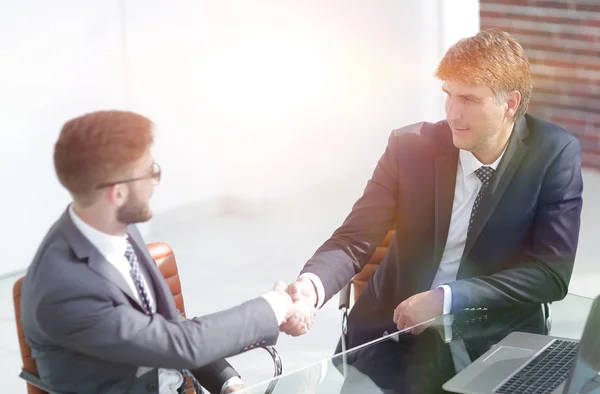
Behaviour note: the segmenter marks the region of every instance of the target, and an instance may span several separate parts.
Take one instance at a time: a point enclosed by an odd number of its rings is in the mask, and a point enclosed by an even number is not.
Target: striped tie
[[[151,315],[153,308],[153,303],[149,296],[149,291],[145,283],[142,279],[141,273],[138,260],[134,250],[129,240],[127,243],[125,254],[130,266],[130,273],[136,288],[143,307],[146,314]],[[197,394],[202,394],[203,391],[199,383],[189,370],[185,369],[180,371],[184,377],[186,376],[190,378]],[[182,388],[185,393],[185,378]]]

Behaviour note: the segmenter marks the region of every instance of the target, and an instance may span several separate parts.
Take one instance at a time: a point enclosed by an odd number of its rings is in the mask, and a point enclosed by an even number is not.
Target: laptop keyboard
[[[545,350],[533,359],[498,389],[494,392],[504,394],[530,394],[528,393],[543,394],[550,393],[566,379],[574,362],[577,352],[579,343],[570,341],[560,340],[554,340]]]

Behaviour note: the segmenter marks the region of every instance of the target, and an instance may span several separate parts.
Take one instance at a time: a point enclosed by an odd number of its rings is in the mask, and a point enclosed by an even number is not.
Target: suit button
[[[157,385],[153,383],[149,383],[147,386],[148,393],[149,392],[157,392]]]

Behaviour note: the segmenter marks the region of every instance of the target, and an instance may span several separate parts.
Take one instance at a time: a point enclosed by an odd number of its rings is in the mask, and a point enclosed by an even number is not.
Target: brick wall
[[[480,0],[481,29],[496,28],[507,31],[517,39],[525,49],[530,61],[534,87],[529,112],[560,125],[575,134],[580,139],[584,153],[584,166],[600,170],[600,0]]]

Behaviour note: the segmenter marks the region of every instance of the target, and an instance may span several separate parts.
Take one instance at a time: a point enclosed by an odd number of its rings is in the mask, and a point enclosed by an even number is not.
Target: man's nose
[[[462,116],[462,111],[459,104],[455,101],[451,99],[450,98],[447,102],[446,107],[446,116],[447,120],[460,120]]]

